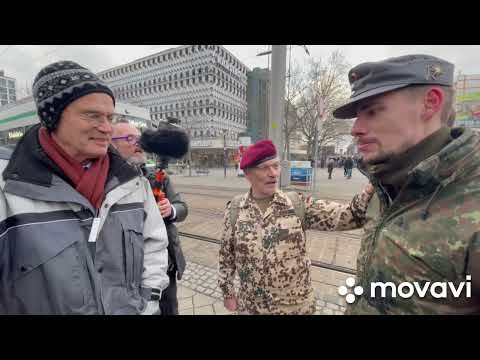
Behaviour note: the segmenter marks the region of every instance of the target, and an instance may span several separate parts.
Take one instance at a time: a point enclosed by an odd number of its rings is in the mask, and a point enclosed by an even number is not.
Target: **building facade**
[[[267,137],[268,135],[269,104],[270,84],[270,71],[267,69],[255,68],[247,73],[247,102],[248,106],[247,117],[247,135],[251,137],[252,142],[256,142]]]
[[[28,97],[11,104],[0,107],[0,145],[5,145],[16,144],[28,129],[39,122],[36,106],[32,97]],[[150,118],[149,110],[129,104],[122,103],[117,101],[115,108],[115,116],[118,118],[124,118],[136,126],[140,129],[147,127],[148,128],[152,127],[152,122]]]
[[[480,132],[480,75],[459,75],[455,84],[456,96],[456,117],[455,126],[470,127]]]
[[[198,157],[214,166],[223,163],[223,142],[232,153],[238,146],[238,136],[246,131],[247,123],[247,76],[248,68],[226,49],[218,45],[187,45],[170,49],[100,72],[98,76],[108,83],[118,100],[149,109],[152,121],[156,122],[170,117],[177,118],[190,134],[192,141],[192,160],[196,161]]]
[[[0,106],[6,105],[15,102],[17,98],[16,91],[16,80],[13,78],[5,76],[4,71],[0,69]]]

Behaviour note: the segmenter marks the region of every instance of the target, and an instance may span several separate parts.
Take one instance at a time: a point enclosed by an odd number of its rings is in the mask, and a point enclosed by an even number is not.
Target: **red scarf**
[[[41,146],[47,154],[73,182],[77,191],[87,198],[96,209],[99,209],[105,195],[104,193],[105,185],[109,168],[109,157],[107,154],[100,158],[93,161],[89,169],[84,169],[81,163],[69,156],[49,134],[45,128],[41,127],[39,131],[39,141]]]

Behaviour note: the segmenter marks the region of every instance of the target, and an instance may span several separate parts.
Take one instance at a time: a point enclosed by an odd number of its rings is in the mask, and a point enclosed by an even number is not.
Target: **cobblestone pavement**
[[[217,275],[216,268],[206,266],[193,262],[189,262],[183,276],[182,280],[178,282],[179,286],[178,293],[180,315],[235,315],[236,313],[227,311],[223,305],[223,298],[220,290],[217,284]],[[317,295],[317,308],[316,315],[342,315],[345,310],[345,304],[327,302]],[[235,280],[235,286],[238,290],[238,279]],[[320,290],[316,289],[317,293]]]

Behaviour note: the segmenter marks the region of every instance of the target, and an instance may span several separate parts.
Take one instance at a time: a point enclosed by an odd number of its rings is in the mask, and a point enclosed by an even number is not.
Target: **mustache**
[[[360,137],[362,138],[357,137],[355,139],[354,137],[354,142],[356,145],[370,143],[376,143],[378,142],[376,138],[372,137]]]

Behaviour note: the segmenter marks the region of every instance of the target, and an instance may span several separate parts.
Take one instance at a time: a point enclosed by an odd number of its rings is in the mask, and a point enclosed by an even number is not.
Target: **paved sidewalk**
[[[178,291],[179,311],[180,315],[235,315],[236,313],[228,311],[223,305],[223,298],[220,290],[217,284],[217,273],[216,268],[210,267],[189,261],[185,272],[181,281],[178,282]],[[339,304],[322,300],[318,293],[319,289],[316,287],[317,297],[317,308],[316,315],[343,315],[345,308],[345,303]],[[238,290],[238,279],[235,280],[235,286]]]

